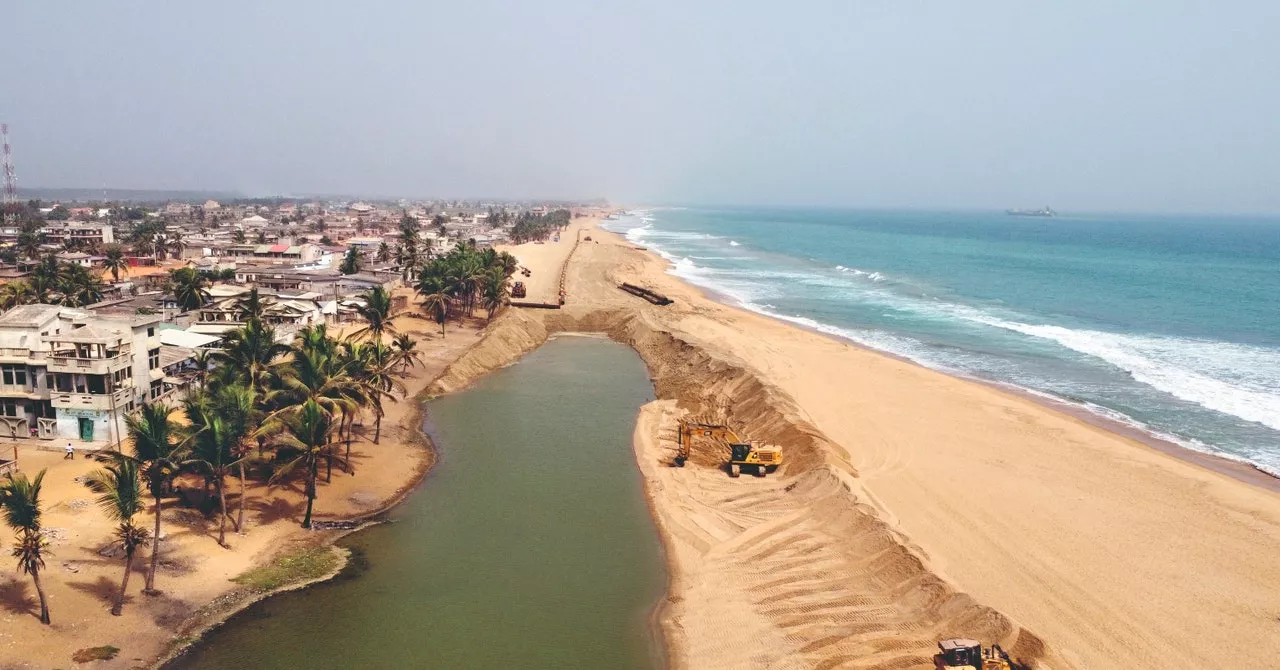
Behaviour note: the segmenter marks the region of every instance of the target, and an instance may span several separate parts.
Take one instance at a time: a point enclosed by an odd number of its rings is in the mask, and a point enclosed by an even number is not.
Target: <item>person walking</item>
[[[64,461],[69,459],[73,460],[75,456],[74,448],[71,442],[68,442],[65,449]]]

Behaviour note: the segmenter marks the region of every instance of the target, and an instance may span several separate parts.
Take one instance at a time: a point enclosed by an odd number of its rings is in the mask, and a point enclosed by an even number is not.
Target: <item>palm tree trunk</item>
[[[39,570],[33,566],[33,568],[30,573],[34,582],[38,595],[40,603],[40,622],[49,626],[51,622],[46,595],[39,577]]]
[[[318,463],[315,459],[311,459],[309,470],[308,482],[306,487],[307,503],[302,528],[307,529],[311,529],[311,523],[313,504],[316,492],[316,482],[318,475]]]
[[[151,595],[159,594],[155,589],[155,578],[158,562],[158,557],[160,549],[160,537],[162,502],[160,496],[154,496],[155,502],[155,515],[154,522],[153,543],[150,558],[150,563],[145,579],[144,594]]]
[[[246,491],[246,485],[245,468],[243,462],[239,463],[240,497],[237,518],[235,524],[237,533],[243,533],[243,524],[245,503],[247,494]]]
[[[381,423],[383,416],[383,412],[379,410],[375,411],[376,416],[375,423],[375,436],[373,441],[375,445],[380,443],[380,431]]]
[[[354,430],[354,426],[355,414],[353,413],[349,419],[348,424],[345,441],[345,454],[344,458],[345,468],[350,474],[354,474],[350,465],[350,451],[352,439],[352,434]]]
[[[111,610],[112,615],[117,616],[121,616],[125,596],[132,566],[134,554],[134,550],[128,550],[126,553],[125,570],[118,596]]]
[[[224,548],[229,548],[225,541],[225,534],[226,522],[228,517],[225,499],[225,494],[224,490],[223,479],[220,477],[217,482],[217,489],[221,511],[221,515],[219,527],[219,531],[218,544]]]
[[[352,425],[348,427],[344,458],[344,469],[351,475],[355,475],[351,466],[350,455],[351,440],[350,436],[353,429],[353,425],[354,419],[352,419]]]

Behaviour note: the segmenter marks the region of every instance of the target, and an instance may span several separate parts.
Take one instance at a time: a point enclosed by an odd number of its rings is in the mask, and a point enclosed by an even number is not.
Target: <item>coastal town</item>
[[[574,241],[561,235],[607,213],[602,207],[564,203],[301,203],[279,199],[267,202],[47,203],[35,200],[6,207],[0,235],[0,436],[0,495],[24,577],[0,581],[0,596],[8,610],[0,636],[2,654],[43,668],[74,659],[111,660],[123,638],[145,641],[128,652],[148,659],[182,648],[182,631],[195,631],[264,594],[330,574],[343,560],[329,545],[342,529],[392,504],[432,462],[433,452],[423,447],[416,396],[518,296],[533,305],[560,306],[566,298],[559,279]],[[522,261],[505,250],[523,244]]]
[[[511,240],[543,239],[581,212],[545,204],[297,202],[279,199],[265,203],[169,202],[150,207],[133,204],[28,202],[7,212],[0,239],[0,337],[6,357],[6,397],[0,409],[0,433],[11,439],[73,440],[73,448],[95,449],[120,442],[119,419],[142,403],[180,395],[197,375],[200,354],[219,347],[227,333],[246,325],[240,305],[251,292],[262,305],[261,322],[273,326],[278,343],[290,343],[301,329],[320,324],[336,327],[362,320],[369,293],[377,288],[389,294],[414,286],[421,264],[462,247],[482,251]],[[111,371],[127,368],[129,374],[112,380],[102,370],[88,376],[87,360],[112,358]],[[492,292],[498,302],[506,299],[510,289],[504,285]],[[395,312],[405,310],[406,296],[396,297]]]
[[[139,2],[4,2],[0,76],[0,670],[1059,670],[1280,669],[1280,153],[1278,3],[745,2]]]

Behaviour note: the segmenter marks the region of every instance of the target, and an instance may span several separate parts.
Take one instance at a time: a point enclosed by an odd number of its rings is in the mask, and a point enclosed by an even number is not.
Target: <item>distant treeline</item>
[[[235,193],[215,191],[177,191],[153,190],[68,188],[18,188],[18,197],[24,199],[38,199],[63,202],[100,202],[121,201],[160,204],[171,201],[202,202],[211,199],[220,201],[233,199],[241,196]]]
[[[569,224],[571,217],[570,211],[566,209],[558,209],[543,215],[536,215],[530,212],[523,212],[518,216],[510,234],[513,241],[517,243],[547,239],[553,231],[558,231]]]

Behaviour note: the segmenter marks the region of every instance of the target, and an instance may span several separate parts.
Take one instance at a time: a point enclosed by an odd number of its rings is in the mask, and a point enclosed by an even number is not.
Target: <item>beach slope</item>
[[[713,301],[666,273],[666,262],[613,234],[587,229],[593,240],[574,251],[567,268],[568,305],[560,311],[512,309],[435,384],[438,392],[453,389],[535,347],[550,334],[562,331],[601,331],[636,348],[649,366],[659,399],[641,410],[634,443],[652,506],[668,547],[673,586],[660,616],[674,666],[697,668],[931,667],[935,640],[959,634],[1001,644],[1028,664],[1060,668],[1270,667],[1280,655],[1280,494],[1205,468],[1018,395],[946,375]],[[672,468],[676,420],[688,414],[719,413],[752,438],[784,446],[789,461],[774,477],[729,479],[719,467],[725,456],[716,446],[699,447],[687,468]],[[658,307],[616,289],[620,280],[647,286],[676,299],[673,305]]]

